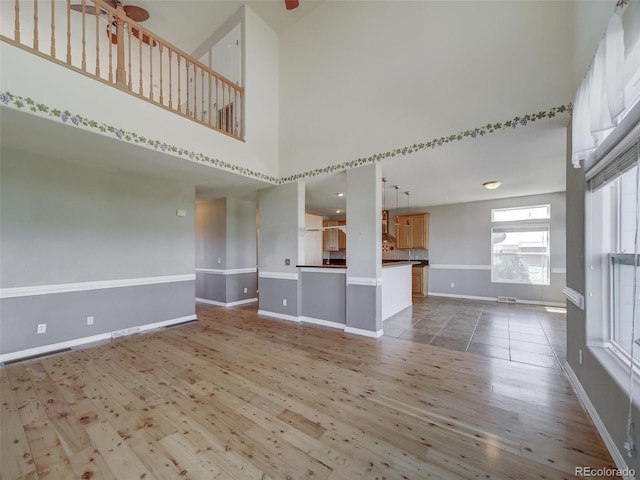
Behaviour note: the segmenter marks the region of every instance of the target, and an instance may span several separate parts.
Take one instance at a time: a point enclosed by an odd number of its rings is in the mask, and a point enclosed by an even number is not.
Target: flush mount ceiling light
[[[336,214],[339,214],[343,212],[340,210],[336,210]]]
[[[346,195],[342,192],[339,192],[335,194],[337,197],[343,197]]]
[[[482,184],[484,187],[490,190],[493,190],[498,188],[501,184],[501,182],[496,180],[492,180],[494,181],[489,181]]]

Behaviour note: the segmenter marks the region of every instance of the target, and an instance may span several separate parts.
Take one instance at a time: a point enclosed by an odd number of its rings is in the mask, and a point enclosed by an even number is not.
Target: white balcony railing
[[[5,0],[0,2],[0,39],[128,92],[144,100],[163,107],[203,125],[243,141],[244,89],[162,39],[127,16],[124,6],[118,2],[115,8],[100,0],[57,0]]]

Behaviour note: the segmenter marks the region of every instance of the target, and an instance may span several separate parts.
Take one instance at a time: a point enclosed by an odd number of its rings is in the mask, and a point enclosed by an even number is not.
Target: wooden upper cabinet
[[[343,251],[347,250],[346,249],[346,232],[342,230],[338,230],[338,250]],[[344,220],[340,220],[342,221],[338,221],[338,225],[341,226],[346,226],[346,221]]]
[[[323,233],[323,251],[339,251],[339,240],[338,229],[332,229],[330,230],[325,230]],[[323,221],[323,227],[337,227],[339,222],[337,221]]]
[[[399,215],[400,225],[397,226],[396,235],[396,249],[429,249],[429,213],[420,213],[422,214]],[[409,225],[407,225],[407,219],[409,219]]]
[[[323,251],[342,251],[346,250],[346,233],[341,230],[336,228],[337,229],[325,230],[323,233]],[[323,221],[323,227],[331,227],[346,226],[346,221],[343,220],[339,221]]]

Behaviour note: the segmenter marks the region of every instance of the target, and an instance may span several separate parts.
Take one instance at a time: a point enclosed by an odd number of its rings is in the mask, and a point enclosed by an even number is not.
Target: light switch
[[[176,212],[176,215],[180,217],[185,217],[186,215],[186,210],[180,209],[179,208]]]

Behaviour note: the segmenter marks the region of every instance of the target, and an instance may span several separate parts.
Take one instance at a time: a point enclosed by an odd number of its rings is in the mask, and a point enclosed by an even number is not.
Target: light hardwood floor
[[[324,478],[336,480],[371,479],[573,479],[575,466],[614,467],[613,462],[561,369],[544,368],[388,337],[375,340],[316,326],[308,326],[258,317],[255,306],[231,309],[198,307],[198,323],[120,339],[83,349],[1,367],[1,479],[8,480],[27,478],[68,479],[199,479]]]

